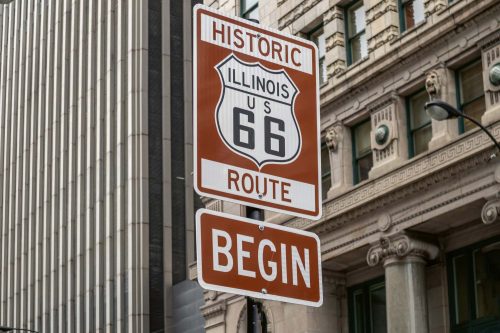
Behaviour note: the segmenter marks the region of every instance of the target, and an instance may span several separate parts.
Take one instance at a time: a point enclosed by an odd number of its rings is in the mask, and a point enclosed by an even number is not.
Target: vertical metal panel
[[[16,326],[47,332],[149,332],[149,280],[148,152],[147,57],[148,1],[43,0],[39,1],[15,1],[8,5],[0,5],[0,325]]]

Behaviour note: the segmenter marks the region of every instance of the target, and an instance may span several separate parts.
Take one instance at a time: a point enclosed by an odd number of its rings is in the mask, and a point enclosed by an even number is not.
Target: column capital
[[[390,261],[403,259],[409,257],[418,258],[422,260],[431,260],[436,258],[439,252],[439,248],[435,245],[419,239],[405,232],[385,237],[381,237],[378,243],[370,248],[367,254],[367,263],[371,266],[375,266],[382,262],[386,264]]]

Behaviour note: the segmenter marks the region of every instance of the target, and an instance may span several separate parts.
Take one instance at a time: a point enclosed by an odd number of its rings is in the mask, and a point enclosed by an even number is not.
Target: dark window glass
[[[402,16],[401,23],[402,25],[401,30],[404,31],[413,27],[419,23],[425,20],[424,5],[423,0],[404,0],[400,2],[400,11],[401,9],[400,15]]]
[[[346,9],[347,18],[346,22],[347,28],[347,41],[348,63],[350,64],[355,63],[368,55],[368,49],[365,28],[366,24],[364,7],[362,1],[358,1]]]
[[[476,120],[481,121],[481,117],[484,113],[486,108],[485,104],[484,91],[482,72],[482,66],[481,59],[473,63],[466,66],[458,71],[457,75],[458,83],[459,107],[462,111]],[[473,123],[466,119],[461,118],[461,132],[467,131],[476,127]]]
[[[241,17],[243,17],[247,19],[252,19],[259,20],[258,5],[258,0],[242,0],[240,1],[241,11]]]
[[[429,97],[425,89],[417,93],[408,97],[407,102],[409,125],[409,147],[410,157],[412,157],[428,150],[428,144],[432,138],[432,128],[431,119],[425,111],[424,106],[429,99]]]
[[[349,301],[349,333],[387,333],[386,304],[385,281],[377,279],[352,288],[348,289]]]
[[[331,186],[331,170],[329,152],[328,148],[325,143],[322,146],[321,152],[321,156],[322,190],[322,197],[324,200],[327,196],[327,193]]]
[[[386,307],[386,302],[385,283],[381,282],[370,286],[370,302],[371,328],[371,332],[376,333],[387,333]]]
[[[371,124],[369,120],[358,125],[353,128],[353,144],[354,166],[354,182],[357,183],[364,180],[368,179],[368,175],[373,165],[373,161],[371,147],[371,140],[370,138]]]
[[[488,241],[477,244],[458,251],[450,256],[448,260],[449,264],[450,290],[450,308],[451,314],[452,332],[462,332],[466,327],[472,332],[479,332],[481,328],[489,332],[497,331],[493,329],[500,329],[500,238],[493,241]]]

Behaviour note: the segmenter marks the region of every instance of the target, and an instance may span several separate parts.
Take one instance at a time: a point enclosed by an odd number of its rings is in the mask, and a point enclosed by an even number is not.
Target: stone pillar
[[[326,129],[325,141],[329,150],[331,173],[331,187],[326,196],[331,197],[341,193],[351,186],[352,182],[352,156],[351,137],[347,129],[340,123],[335,123]]]
[[[444,101],[456,107],[456,90],[455,86],[454,73],[443,65],[440,66],[429,71],[426,76],[425,86],[430,98]],[[442,146],[446,144],[458,135],[458,119],[451,119],[443,121],[439,121],[432,119],[432,138],[429,144],[429,150],[431,150]]]
[[[369,106],[371,117],[371,123],[372,127],[371,136],[371,145],[373,153],[373,166],[369,173],[369,177],[373,178],[394,169],[403,163],[407,158],[407,141],[406,136],[399,134],[401,128],[405,127],[405,118],[400,115],[404,108],[401,101],[397,96],[390,95],[385,98],[381,98],[374,104]]]
[[[500,34],[496,33],[493,37],[485,41],[482,46],[482,56],[483,78],[483,82],[485,89],[486,107],[486,111],[481,120],[482,124],[486,126],[500,120],[500,82],[494,79],[500,70],[500,59],[497,54],[500,54]],[[493,74],[495,71],[497,74]]]
[[[343,9],[338,6],[332,6],[323,16],[323,20],[326,46],[325,63],[327,70],[327,80],[345,71],[346,67],[345,32]]]
[[[423,333],[429,332],[427,304],[427,296],[425,282],[425,268],[427,259],[435,259],[439,251],[435,245],[419,240],[406,233],[402,233],[385,238],[381,238],[379,243],[368,250],[367,259],[369,266],[374,266],[382,262],[385,268],[387,319],[388,333],[398,333],[402,332]]]
[[[386,47],[390,41],[396,38],[399,34],[399,24],[398,5],[397,0],[387,0],[383,1],[377,0],[365,0],[364,2],[366,10],[366,32],[369,54],[373,53],[375,58],[377,58],[387,52]]]

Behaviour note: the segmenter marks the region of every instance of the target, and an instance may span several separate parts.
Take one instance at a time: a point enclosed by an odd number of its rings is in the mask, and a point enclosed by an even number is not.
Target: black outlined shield
[[[217,106],[216,121],[219,134],[226,145],[235,152],[253,161],[260,168],[266,164],[284,164],[292,162],[300,152],[301,146],[301,133],[294,114],[294,101],[299,91],[284,70],[275,71],[264,67],[259,63],[246,63],[232,54],[215,66],[222,82],[222,92]]]

